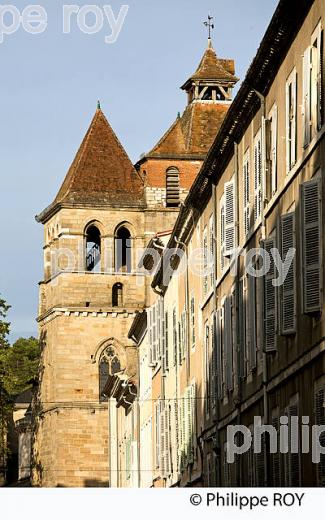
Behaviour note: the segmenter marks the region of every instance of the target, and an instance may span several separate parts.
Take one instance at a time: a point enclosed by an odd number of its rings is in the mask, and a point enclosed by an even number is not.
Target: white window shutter
[[[160,466],[159,464],[161,476],[164,477],[166,472],[165,448],[166,444],[165,438],[166,434],[165,417],[165,407],[164,402],[162,399],[160,402],[160,411],[159,415],[160,419],[159,427],[160,441]]]
[[[204,298],[207,294],[208,288],[208,278],[207,274],[208,262],[208,242],[207,227],[204,228],[203,237],[203,248],[204,266],[203,287],[203,296]]]
[[[273,286],[273,281],[275,277],[275,266],[273,258],[270,252],[272,248],[276,248],[276,243],[275,238],[269,238],[264,241],[264,249],[269,255],[271,261],[269,270],[264,277],[264,346],[266,352],[271,352],[277,350],[277,296],[276,287]]]
[[[321,211],[320,188],[317,180],[313,180],[302,184],[302,206],[303,240],[303,273],[304,295],[304,312],[306,313],[321,311],[321,219],[320,215]]]
[[[317,49],[318,53],[317,66],[317,120],[317,127],[319,131],[322,127],[323,123],[324,98],[323,85],[324,76],[323,78],[323,61],[324,57],[323,52],[323,44],[324,34],[320,24],[319,28],[318,45]]]
[[[255,223],[258,218],[259,218],[261,214],[262,204],[262,149],[261,132],[260,130],[255,139],[254,148],[254,219]]]
[[[291,101],[292,105],[292,126],[291,149],[291,161],[290,168],[296,163],[296,146],[297,124],[297,74],[295,71],[292,78],[292,87],[291,91],[292,97]]]
[[[281,288],[282,295],[281,302],[281,328],[282,334],[293,334],[296,329],[296,293],[295,258],[294,256],[286,277]],[[295,217],[294,212],[281,216],[281,252],[282,262],[286,257],[289,249],[296,247],[295,242]]]
[[[225,211],[224,202],[222,202],[220,209],[220,262],[221,270],[223,270],[225,265],[225,260],[224,256],[225,248]]]
[[[168,404],[167,404],[164,411],[165,417],[165,444],[164,448],[165,466],[165,473],[167,477],[170,474],[171,470],[170,449],[170,408]]]
[[[243,196],[244,218],[244,230],[245,238],[248,234],[250,229],[250,177],[249,179],[250,173],[249,153],[248,151],[244,159],[243,170]]]
[[[304,146],[308,145],[311,139],[311,76],[311,49],[309,46],[305,51],[303,55],[303,105],[302,107],[303,117]]]
[[[209,247],[210,253],[210,271],[211,269],[210,276],[210,286],[212,287],[214,286],[214,282],[215,262],[215,247],[214,226],[214,215],[211,215],[209,223],[210,239],[210,249]]]
[[[276,194],[277,186],[277,142],[278,120],[278,110],[276,105],[275,105],[272,112],[271,135],[271,158],[272,162],[271,171],[271,185],[272,195]]]
[[[235,206],[235,183],[233,178],[233,180],[224,184],[225,215],[225,231],[224,252],[224,256],[231,256],[234,250],[235,246],[235,221],[236,217]]]
[[[149,365],[152,366],[153,366],[154,363],[153,358],[153,328],[152,319],[153,319],[152,315],[153,311],[152,307],[149,307],[147,310],[148,323],[149,341]]]

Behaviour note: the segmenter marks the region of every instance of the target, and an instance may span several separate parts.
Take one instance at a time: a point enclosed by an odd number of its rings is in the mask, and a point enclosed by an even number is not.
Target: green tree
[[[31,381],[37,377],[40,352],[39,344],[38,340],[33,337],[26,339],[20,337],[11,347],[8,341],[8,337],[10,325],[6,320],[7,314],[10,307],[3,299],[0,299],[0,473],[4,470],[6,463],[8,452],[6,441],[6,434],[8,419],[12,415],[14,399],[21,393],[31,387]]]

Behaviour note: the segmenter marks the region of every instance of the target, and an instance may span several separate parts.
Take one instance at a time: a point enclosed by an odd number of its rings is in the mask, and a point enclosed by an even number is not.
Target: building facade
[[[150,279],[152,291],[151,305],[136,317],[129,334],[138,345],[140,365],[140,393],[136,402],[139,423],[151,440],[149,460],[139,462],[140,482],[144,485],[164,487],[178,486],[325,486],[325,454],[315,457],[310,440],[306,441],[306,429],[319,424],[318,439],[324,447],[325,413],[325,363],[323,279],[324,235],[324,73],[323,31],[325,20],[325,6],[321,0],[296,1],[294,13],[290,1],[281,0],[275,12],[254,60],[199,173],[185,200],[157,267]],[[252,442],[242,455],[236,454],[232,462],[230,455],[230,440],[242,445],[241,435],[229,439],[228,427],[245,426]],[[290,445],[279,450],[280,436],[285,426]],[[259,443],[257,429],[260,424],[265,427]],[[274,427],[272,435],[267,431],[268,425]]]
[[[179,211],[180,202],[185,199],[230,105],[232,88],[236,82],[233,60],[218,59],[210,41],[196,72],[183,87],[188,96],[188,105],[157,145],[134,166],[113,131],[99,106],[82,144],[54,201],[36,218],[44,227],[44,278],[40,285],[39,323],[42,351],[39,384],[34,410],[35,422],[33,452],[32,482],[34,486],[139,486],[138,469],[140,453],[138,447],[140,435],[149,436],[139,428],[138,414],[133,405],[139,384],[138,348],[128,333],[137,312],[151,305],[150,279],[139,272],[138,263],[141,253],[160,228],[171,230]]]

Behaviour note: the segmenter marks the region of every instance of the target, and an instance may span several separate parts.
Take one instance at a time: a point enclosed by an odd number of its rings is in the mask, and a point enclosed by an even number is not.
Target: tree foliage
[[[13,402],[19,394],[31,387],[31,380],[35,379],[37,375],[40,351],[38,340],[33,337],[26,339],[20,337],[11,347],[8,341],[8,337],[10,325],[6,320],[7,314],[10,307],[4,300],[0,298],[0,468],[6,456],[6,429],[8,418],[12,413]]]

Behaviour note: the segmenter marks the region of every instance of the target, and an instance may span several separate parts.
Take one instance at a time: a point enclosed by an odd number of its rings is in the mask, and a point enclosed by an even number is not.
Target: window
[[[246,321],[247,343],[246,342],[247,351],[248,371],[250,372],[256,368],[257,362],[257,309],[256,286],[256,282],[257,278],[248,274],[247,274],[246,278],[247,288],[247,304]]]
[[[99,398],[101,402],[106,401],[107,397],[104,393],[103,394],[107,381],[109,375],[113,375],[121,371],[121,367],[120,362],[117,356],[113,347],[110,346],[105,349],[101,355],[99,362]]]
[[[173,313],[173,346],[174,362],[174,366],[178,365],[177,364],[177,320],[176,309],[174,306]]]
[[[248,149],[244,156],[243,167],[243,212],[244,232],[245,238],[248,234],[250,229],[250,177],[249,179],[250,173],[250,163],[249,156],[250,152]]]
[[[112,289],[112,306],[114,307],[118,307],[123,306],[123,285],[120,283],[115,283]]]
[[[266,122],[266,155],[267,165],[266,188],[266,196],[269,201],[276,192],[277,188],[277,128],[278,112],[277,105],[273,105],[268,118]]]
[[[129,231],[126,227],[122,226],[117,230],[115,238],[115,268],[116,272],[123,272],[130,273],[132,268],[132,264],[131,255],[132,251],[131,246],[131,235]]]
[[[180,182],[179,171],[176,167],[172,167],[167,170],[166,175],[166,207],[178,207],[180,202]]]
[[[152,306],[147,309],[148,322],[149,342],[149,364],[151,367],[155,367],[165,353],[164,321],[164,316],[163,299],[159,298]]]
[[[295,68],[290,75],[287,81],[286,86],[286,154],[287,172],[289,172],[296,163],[296,146],[297,112],[297,74]]]
[[[257,134],[254,141],[254,221],[257,221],[261,215],[262,207],[262,150],[261,129]]]
[[[320,23],[312,35],[311,42],[311,46],[307,47],[304,53],[303,58],[303,118],[304,146],[308,145],[315,134],[321,128],[323,120],[323,103],[322,80],[323,45],[323,34]]]
[[[302,220],[303,274],[304,313],[317,312],[321,311],[321,239],[322,235],[321,228],[321,212],[320,187],[317,178],[303,184],[301,188],[302,204]]]
[[[86,270],[89,272],[98,272],[100,269],[101,245],[101,238],[100,233],[97,227],[93,225],[88,227],[86,234]]]

